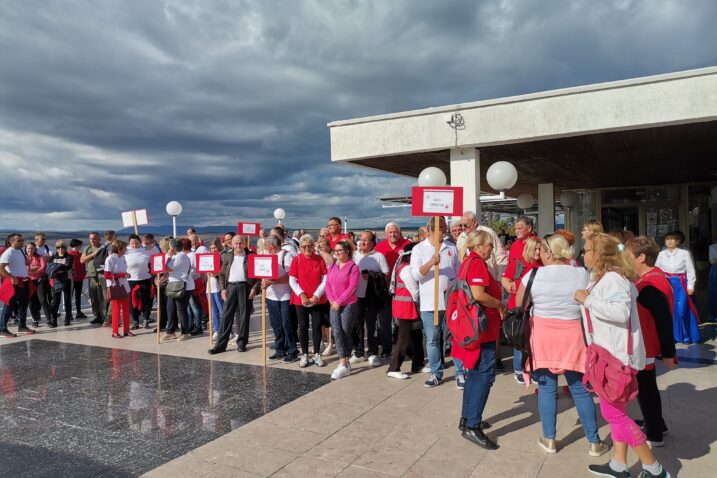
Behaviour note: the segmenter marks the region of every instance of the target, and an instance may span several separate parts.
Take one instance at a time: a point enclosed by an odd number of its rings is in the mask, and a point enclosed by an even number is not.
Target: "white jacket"
[[[608,272],[596,283],[593,279],[588,285],[588,289],[595,284],[581,309],[588,343],[595,343],[606,349],[624,364],[630,363],[633,368],[640,370],[645,369],[645,349],[641,331],[636,302],[638,293],[634,285],[623,276],[615,272]],[[633,346],[633,354],[630,361],[627,352],[627,346],[628,340],[627,331],[628,323],[632,334]],[[588,332],[588,327],[586,317],[586,308],[590,314],[593,330],[592,337]]]

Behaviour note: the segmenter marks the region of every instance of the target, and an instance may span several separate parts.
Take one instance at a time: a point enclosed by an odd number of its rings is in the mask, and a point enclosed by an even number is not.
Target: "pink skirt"
[[[564,320],[533,316],[531,320],[531,335],[530,339],[533,365],[532,370],[547,369],[554,374],[562,374],[567,370],[585,373],[585,363],[586,347],[581,324],[581,320]],[[530,360],[525,367],[526,371],[531,371]]]

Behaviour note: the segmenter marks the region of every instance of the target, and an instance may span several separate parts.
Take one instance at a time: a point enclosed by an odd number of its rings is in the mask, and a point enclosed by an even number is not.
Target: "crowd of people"
[[[1,293],[0,336],[7,338],[36,333],[27,323],[28,308],[35,328],[39,327],[44,313],[47,327],[57,328],[61,303],[64,307],[64,326],[83,316],[80,305],[86,279],[93,316],[89,323],[111,327],[113,338],[134,337],[133,329],[154,327],[151,312],[155,300],[161,312],[161,341],[182,341],[204,334],[209,314],[214,331],[211,354],[224,353],[231,344],[241,353],[248,350],[253,299],[264,290],[274,345],[270,360],[322,367],[336,353],[336,367],[330,376],[337,380],[350,376],[356,363],[367,360],[370,367],[387,366],[387,377],[400,381],[410,377],[401,370],[403,360],[410,360],[410,374],[425,374],[424,387],[431,388],[444,384],[444,369],[453,363],[455,387],[464,393],[459,428],[464,438],[490,451],[499,445],[483,431],[491,427],[482,417],[496,373],[501,370],[501,323],[511,309],[530,306],[529,348],[513,352],[513,374],[520,385],[537,384],[542,433],[536,444],[547,453],[559,452],[556,422],[559,377],[563,375],[581,421],[591,456],[601,456],[611,449],[598,435],[597,414],[591,391],[598,395],[601,414],[610,425],[614,453],[609,463],[588,467],[600,476],[628,477],[627,448],[633,448],[644,465],[640,477],[669,476],[650,452],[650,446],[661,446],[668,427],[663,419],[654,363],[675,368],[675,343],[699,343],[698,317],[692,299],[696,277],[690,252],[680,248],[685,236],[677,230],[667,235],[663,251],[650,238],[619,231],[605,234],[599,221],[589,221],[582,229],[583,248],[576,254],[574,234],[564,229],[539,238],[529,216],[516,219],[514,241],[479,223],[476,213],[468,211],[448,224],[444,218],[438,220],[440,248],[435,250],[433,219],[412,238],[405,238],[398,223],[388,222],[381,242],[368,230],[357,235],[341,233],[341,219],[332,216],[316,238],[300,229],[289,236],[281,224],[261,234],[253,247],[246,237],[229,232],[205,245],[192,228],[181,238],[165,237],[157,244],[152,234],[130,235],[126,243],[113,232],[90,233],[86,247],[81,240],[57,241],[53,251],[40,233],[26,246],[21,234],[10,235],[0,258]],[[458,280],[465,280],[488,322],[477,347],[464,348],[452,338],[446,322],[447,291]],[[620,386],[629,392],[629,384],[610,383],[614,376],[606,373],[600,386],[585,365],[592,358],[635,371],[635,392],[620,400],[606,392]],[[258,280],[249,277],[248,256],[257,253],[278,256],[279,278]],[[220,271],[216,274],[198,274],[196,254],[221,252]],[[160,252],[166,253],[166,271],[152,275],[149,257]],[[627,416],[627,403],[636,397],[644,419],[639,423]],[[11,319],[17,322],[17,335],[7,329]],[[435,267],[440,291],[435,302]],[[713,263],[717,268],[717,246]]]

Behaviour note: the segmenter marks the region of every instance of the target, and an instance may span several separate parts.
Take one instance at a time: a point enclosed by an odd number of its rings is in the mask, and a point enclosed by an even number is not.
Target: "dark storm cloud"
[[[239,218],[269,221],[273,208],[284,207],[292,225],[319,226],[331,215],[349,215],[355,224],[381,224],[402,210],[381,210],[377,196],[407,194],[413,180],[330,163],[328,121],[483,99],[707,66],[717,63],[716,2],[632,1],[596,2],[354,1],[151,1],[15,1],[4,2],[0,23],[0,221],[1,226],[63,228],[117,226],[118,210],[147,206],[155,223],[165,223],[164,204],[171,199],[184,203],[183,223],[228,224]]]

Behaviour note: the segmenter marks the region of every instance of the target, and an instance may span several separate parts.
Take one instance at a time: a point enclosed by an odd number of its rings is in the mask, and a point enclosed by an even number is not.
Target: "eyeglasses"
[[[330,223],[326,226],[329,227],[337,227],[340,225],[336,223]]]
[[[335,249],[335,251],[337,254],[346,252],[346,250],[344,249]]]
[[[459,227],[464,228],[466,228],[470,226],[467,224],[459,224]]]

